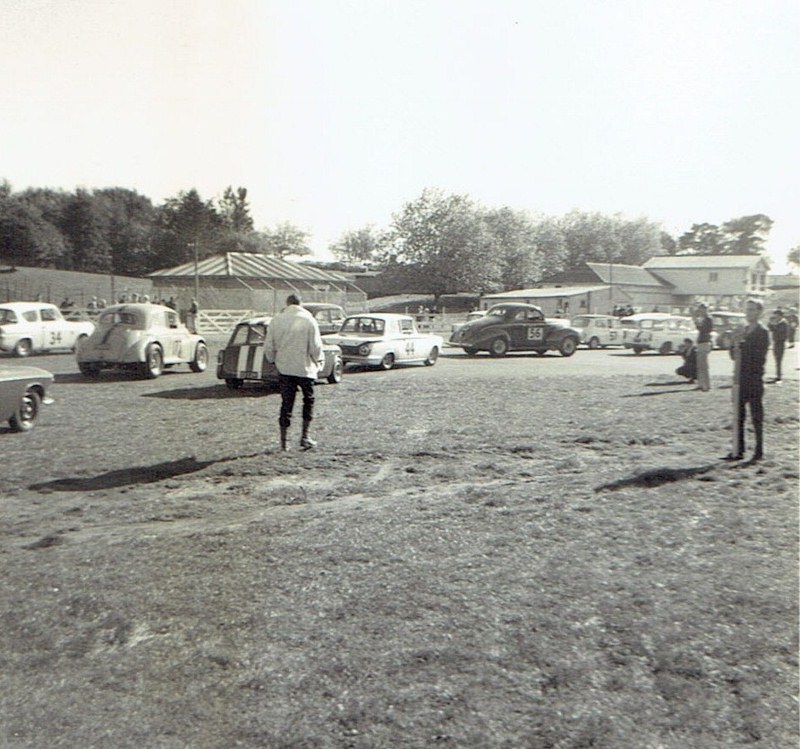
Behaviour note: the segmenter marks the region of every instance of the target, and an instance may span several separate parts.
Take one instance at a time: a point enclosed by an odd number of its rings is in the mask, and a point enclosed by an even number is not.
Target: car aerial
[[[463,322],[453,323],[451,327],[451,334],[463,327],[467,323],[475,320],[482,319],[486,314],[486,310],[475,310],[468,312]]]
[[[73,351],[80,340],[87,338],[93,331],[95,327],[91,321],[72,321],[64,319],[60,310],[55,305],[37,302],[8,302],[0,305],[0,351],[10,352],[19,357],[24,357],[33,353],[57,351]]]
[[[716,346],[721,349],[730,349],[734,334],[736,330],[745,324],[745,315],[742,313],[723,311],[713,311],[709,313],[713,323],[713,329],[716,334]]]
[[[503,356],[510,351],[533,351],[543,356],[549,349],[558,351],[564,356],[572,356],[580,341],[580,332],[569,326],[568,320],[546,319],[541,309],[533,305],[518,303],[503,303],[492,306],[483,318],[467,323],[451,335],[450,342],[461,347],[468,355],[484,351],[495,357]]]
[[[264,383],[273,383],[277,381],[279,374],[274,364],[267,361],[264,355],[264,343],[271,317],[263,317],[240,322],[235,328],[225,348],[219,351],[217,363],[217,377],[225,381],[226,385],[233,389],[241,388],[245,381],[256,381]],[[344,367],[341,350],[338,346],[323,342],[324,360],[317,379],[333,384],[341,382]]]
[[[622,323],[619,318],[611,315],[593,314],[577,315],[571,322],[571,327],[580,332],[580,342],[592,349],[603,348],[616,345],[622,346],[624,336]]]
[[[326,336],[325,340],[340,347],[345,365],[350,364],[381,368],[388,371],[398,364],[423,363],[428,366],[433,366],[436,362],[443,345],[443,337],[433,334],[420,332],[411,316],[386,313],[364,313],[347,317],[337,334]]]
[[[14,431],[28,431],[32,429],[39,415],[42,404],[49,404],[53,402],[48,391],[55,377],[50,372],[36,367],[22,366],[0,366],[0,420],[7,421]]]
[[[77,347],[76,356],[81,373],[90,377],[97,377],[102,370],[112,368],[130,369],[147,378],[155,378],[162,374],[163,370],[179,364],[188,364],[193,372],[203,372],[207,367],[209,354],[205,341],[201,336],[190,332],[181,322],[176,311],[164,306],[147,303],[116,304],[105,308],[98,317],[95,331]]]
[[[640,354],[644,351],[651,350],[663,355],[680,352],[686,339],[696,342],[697,330],[693,319],[689,317],[671,315],[666,313],[640,313],[621,319],[625,332],[624,348],[632,349],[635,354]]]
[[[337,332],[345,318],[345,314],[343,308],[338,305],[326,303],[306,303],[301,305],[315,317],[321,334],[324,335]]]

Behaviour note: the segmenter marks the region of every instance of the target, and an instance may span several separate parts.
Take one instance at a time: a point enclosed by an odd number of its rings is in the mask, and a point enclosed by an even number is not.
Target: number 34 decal
[[[49,334],[49,345],[52,347],[59,345],[62,341],[62,333],[59,331],[51,331]]]

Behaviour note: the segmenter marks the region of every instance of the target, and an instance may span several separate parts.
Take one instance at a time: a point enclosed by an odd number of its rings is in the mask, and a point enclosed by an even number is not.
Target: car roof
[[[45,302],[30,302],[22,301],[20,302],[14,302],[0,303],[0,308],[6,308],[22,310],[37,309],[44,307],[53,308],[57,309],[56,305]]]
[[[301,306],[307,309],[342,309],[340,305],[335,304],[331,303],[303,303]]]
[[[632,315],[623,317],[622,319],[627,320],[636,321],[644,319],[665,319],[676,316],[669,313],[637,313]]]
[[[573,319],[579,318],[606,319],[615,319],[615,316],[611,315],[600,314],[590,313],[577,313]]]
[[[532,309],[544,314],[541,308],[535,305],[530,304],[521,302],[499,302],[490,306],[488,309],[491,309],[497,307],[503,307],[523,309]]]
[[[146,303],[122,303],[108,306],[98,311],[104,313],[110,311],[118,311],[124,309],[130,311],[140,311],[144,312],[159,311],[163,311],[176,312],[171,308],[157,304],[144,302]]]
[[[738,312],[727,311],[717,310],[713,310],[708,314],[714,315],[718,315],[736,317],[745,317],[744,313]]]
[[[377,313],[365,312],[363,313],[357,313],[348,315],[348,319],[352,318],[365,317],[387,321],[400,320],[414,320],[410,315],[408,315],[393,313]]]
[[[271,316],[265,316],[263,317],[253,318],[245,320],[241,320],[237,325],[245,324],[252,325],[250,326],[260,324],[267,325],[271,322],[272,318]]]

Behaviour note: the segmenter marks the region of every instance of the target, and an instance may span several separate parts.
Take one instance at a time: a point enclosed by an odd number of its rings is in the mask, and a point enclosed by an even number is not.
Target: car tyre
[[[671,341],[666,341],[660,346],[659,351],[659,355],[668,355],[672,353],[673,349]]]
[[[492,357],[502,357],[506,355],[509,349],[508,341],[505,338],[499,337],[492,341],[489,348],[489,352]]]
[[[22,397],[15,413],[9,420],[9,424],[14,431],[23,432],[29,431],[33,428],[38,417],[41,405],[41,397],[35,390],[28,390]]]
[[[79,335],[74,346],[72,350],[73,353],[77,353],[80,347],[83,343],[88,337],[88,335],[84,333]]]
[[[478,353],[478,349],[475,347],[469,346],[465,346],[467,347],[463,347],[463,351],[468,355],[473,356],[471,355],[475,355]]]
[[[595,350],[601,347],[599,339],[595,336],[594,336],[589,340],[588,345],[589,349]]]
[[[18,341],[14,348],[14,355],[18,357],[23,358],[29,356],[32,352],[32,343],[30,339],[22,339]]]
[[[141,365],[143,375],[149,379],[154,379],[158,377],[162,374],[164,366],[163,361],[163,351],[159,344],[149,344],[146,349],[145,360]]]
[[[643,352],[643,348],[639,346],[633,346],[632,348],[635,355],[639,355]]]
[[[439,355],[439,350],[437,346],[434,346],[431,350],[427,358],[424,363],[425,365],[430,367],[435,365],[438,359]]]
[[[384,356],[381,361],[380,366],[382,369],[387,371],[393,369],[395,362],[395,356],[392,352],[387,352]]]
[[[238,378],[226,378],[225,383],[228,388],[234,390],[241,389],[243,385],[243,380]]]
[[[343,362],[341,357],[337,355],[335,358],[333,367],[331,372],[326,379],[329,384],[336,384],[342,381],[344,367]]]
[[[577,342],[574,337],[568,336],[561,341],[559,345],[559,353],[564,357],[569,357],[573,355],[577,348]]]
[[[85,376],[95,378],[99,376],[100,372],[100,368],[93,364],[82,362],[78,364],[81,374]]]
[[[208,361],[209,355],[207,346],[202,342],[198,342],[195,351],[194,359],[190,363],[190,368],[192,372],[199,373],[205,371],[208,365]]]

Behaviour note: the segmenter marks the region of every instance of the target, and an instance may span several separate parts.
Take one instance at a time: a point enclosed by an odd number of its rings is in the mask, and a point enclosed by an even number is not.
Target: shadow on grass
[[[620,489],[631,487],[654,488],[665,484],[694,478],[707,473],[717,467],[714,463],[707,465],[688,468],[669,468],[665,467],[647,470],[634,476],[608,483],[594,488],[595,492],[606,491],[616,491]]]
[[[621,398],[648,397],[666,394],[674,394],[678,393],[687,392],[686,390],[659,390],[657,391],[649,391],[638,393],[632,393],[624,394],[620,396]]]
[[[277,385],[246,385],[238,389],[232,389],[223,384],[206,386],[179,388],[151,393],[144,393],[141,397],[152,398],[187,400],[224,399],[248,397],[261,397],[277,393],[278,389]]]
[[[194,456],[147,466],[138,466],[111,471],[91,477],[65,478],[29,485],[29,490],[72,491],[91,491],[115,488],[128,485],[154,483],[162,480],[196,472],[214,464],[229,462],[241,459],[258,457],[260,452],[246,455],[236,455],[208,461],[197,461]]]
[[[660,387],[673,386],[690,385],[694,385],[694,383],[691,383],[687,380],[675,380],[671,381],[654,382],[645,383],[645,387]]]
[[[147,382],[148,378],[143,377],[142,375],[132,370],[120,369],[111,369],[102,372],[95,377],[86,376],[80,373],[58,373],[54,374],[54,382],[57,384],[76,384],[89,385],[108,384],[131,381],[136,381]],[[187,373],[182,371],[165,370],[159,377],[167,377]]]

